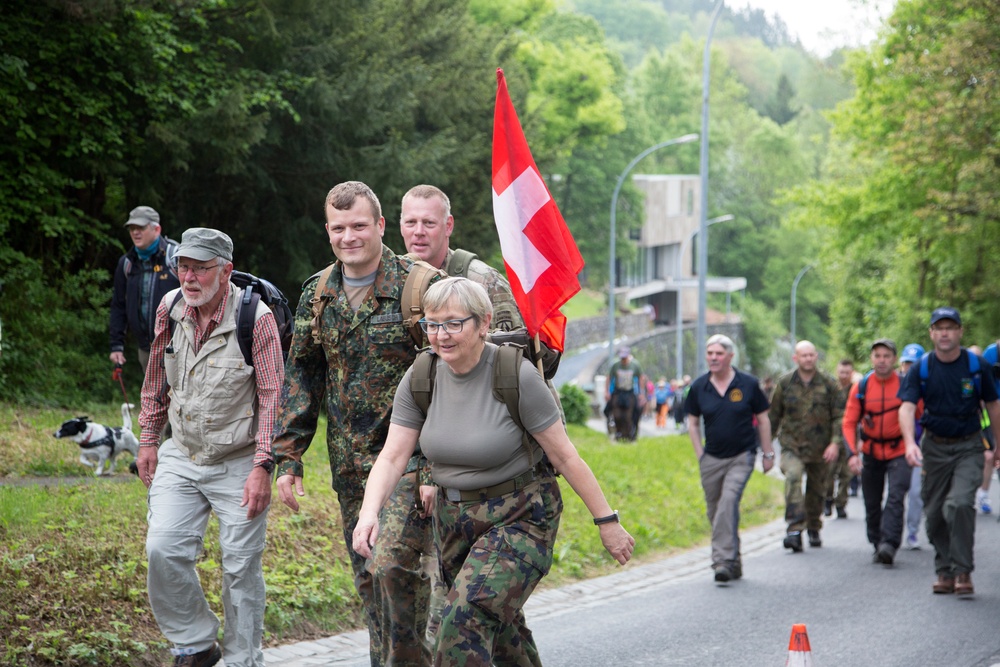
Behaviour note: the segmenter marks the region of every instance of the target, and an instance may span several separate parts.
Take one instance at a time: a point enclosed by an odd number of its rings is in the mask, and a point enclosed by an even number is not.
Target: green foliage
[[[591,413],[589,396],[582,389],[575,385],[566,383],[559,387],[559,391],[560,399],[567,423],[581,425],[585,425]]]
[[[783,369],[774,358],[777,339],[785,333],[785,327],[775,319],[773,311],[764,303],[748,295],[742,302],[741,313],[744,322],[745,340],[745,347],[748,359],[740,362],[743,367],[759,377],[774,376]]]

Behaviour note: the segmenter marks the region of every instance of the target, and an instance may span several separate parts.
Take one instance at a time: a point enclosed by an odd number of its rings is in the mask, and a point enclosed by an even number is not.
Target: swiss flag
[[[495,109],[492,166],[492,182],[494,215],[507,274],[516,301],[530,335],[538,334],[552,348],[563,351],[566,319],[559,311],[560,307],[581,289],[577,275],[585,265],[583,259],[534,161],[509,95],[502,69],[497,69],[498,88]]]

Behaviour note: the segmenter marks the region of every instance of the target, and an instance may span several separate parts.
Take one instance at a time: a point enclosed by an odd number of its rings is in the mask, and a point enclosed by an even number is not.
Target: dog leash
[[[112,374],[112,379],[118,381],[122,391],[125,404],[126,404],[126,410],[129,414],[129,418],[131,421],[131,414],[129,406],[130,402],[127,397],[123,379],[123,364],[116,364]]]

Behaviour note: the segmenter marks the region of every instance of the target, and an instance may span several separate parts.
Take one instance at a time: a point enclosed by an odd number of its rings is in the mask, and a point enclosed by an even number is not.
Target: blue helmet
[[[905,345],[900,360],[902,362],[916,363],[925,353],[924,349],[921,345],[914,343]]]

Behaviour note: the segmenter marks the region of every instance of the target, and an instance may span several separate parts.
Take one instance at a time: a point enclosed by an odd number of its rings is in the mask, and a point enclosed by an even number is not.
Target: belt
[[[489,487],[470,490],[462,490],[451,488],[443,488],[444,495],[450,502],[479,502],[511,493],[523,488],[536,479],[540,466],[535,467],[514,478]]]
[[[928,438],[932,441],[939,444],[954,444],[967,441],[975,435],[974,433],[959,437],[945,437],[932,433],[934,432],[927,431],[926,433]]]

